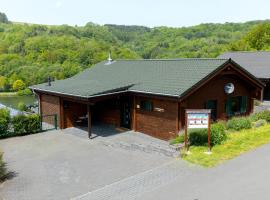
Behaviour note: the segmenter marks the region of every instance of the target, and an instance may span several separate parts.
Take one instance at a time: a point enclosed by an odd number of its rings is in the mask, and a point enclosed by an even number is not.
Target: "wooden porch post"
[[[133,125],[133,130],[136,132],[137,131],[136,122],[137,124],[136,119],[136,96],[133,96],[133,117],[132,121]]]
[[[90,140],[91,138],[91,130],[92,126],[91,121],[91,109],[90,105],[87,105],[87,109],[88,121],[88,136]]]

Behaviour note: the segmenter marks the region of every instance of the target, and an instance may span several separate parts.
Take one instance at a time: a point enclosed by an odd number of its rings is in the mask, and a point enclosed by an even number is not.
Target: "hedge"
[[[3,135],[7,134],[9,128],[10,118],[10,113],[8,109],[2,108],[0,110],[0,138]]]
[[[6,138],[10,137],[19,136],[36,133],[41,131],[40,115],[36,114],[21,114],[17,115],[12,118],[10,118],[10,116],[9,112],[5,109],[0,109],[0,138]]]
[[[21,115],[17,115],[12,118],[12,123],[15,135],[23,135],[35,133],[39,132],[41,128],[40,122],[40,118],[39,115],[35,114],[28,115],[20,114]]]

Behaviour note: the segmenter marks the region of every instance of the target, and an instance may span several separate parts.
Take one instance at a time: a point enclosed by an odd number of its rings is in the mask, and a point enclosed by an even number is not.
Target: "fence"
[[[57,129],[58,127],[58,121],[57,114],[51,114],[49,115],[42,115],[41,118],[41,131],[45,131]]]

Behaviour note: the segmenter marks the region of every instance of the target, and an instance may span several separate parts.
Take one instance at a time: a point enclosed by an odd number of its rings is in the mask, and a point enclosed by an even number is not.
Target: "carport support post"
[[[87,109],[88,121],[88,136],[90,140],[91,138],[91,126],[92,128],[91,119],[91,109],[90,105],[87,105]]]

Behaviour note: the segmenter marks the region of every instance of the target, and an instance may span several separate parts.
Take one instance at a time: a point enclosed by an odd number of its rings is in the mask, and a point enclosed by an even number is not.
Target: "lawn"
[[[212,167],[217,165],[225,161],[233,158],[243,153],[251,150],[257,147],[270,142],[270,124],[257,128],[250,129],[237,132],[232,132],[228,133],[228,138],[223,144],[214,146],[212,149],[212,154],[208,155],[206,154],[208,147],[206,146],[190,146],[190,155],[183,155],[183,159],[192,163],[200,165],[206,167]]]

